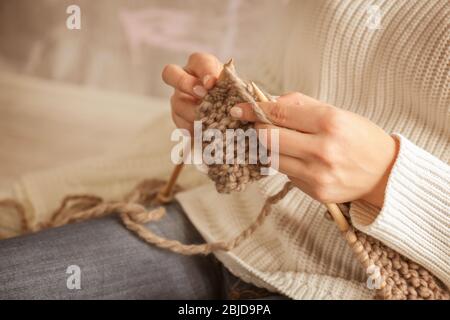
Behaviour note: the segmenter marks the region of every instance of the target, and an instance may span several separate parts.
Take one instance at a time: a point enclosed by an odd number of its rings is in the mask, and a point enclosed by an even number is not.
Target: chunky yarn
[[[106,201],[99,197],[91,195],[76,195],[66,196],[59,207],[53,214],[50,220],[37,226],[32,227],[26,217],[23,205],[12,199],[0,200],[0,205],[14,208],[21,218],[23,232],[34,232],[44,228],[60,226],[69,223],[103,216],[114,213],[118,213],[126,227],[137,234],[141,239],[155,246],[185,255],[201,254],[206,255],[218,250],[230,251],[252,235],[271,213],[272,206],[281,200],[295,187],[292,182],[287,182],[280,191],[266,200],[256,220],[236,237],[225,241],[195,245],[183,244],[175,240],[166,239],[153,233],[143,224],[161,219],[165,213],[165,208],[158,206],[172,200],[173,193],[180,190],[175,181],[183,166],[178,164],[168,183],[153,179],[145,180],[139,184],[121,201]],[[351,225],[345,230],[341,230],[344,238],[368,275],[368,287],[375,290],[375,297],[382,299],[449,299],[449,293],[439,280],[422,267],[396,252],[375,239],[356,230]],[[219,129],[222,133],[229,129],[252,129],[252,124],[232,119],[229,113],[230,108],[240,102],[251,102],[260,121],[270,123],[256,103],[258,96],[257,88],[239,79],[231,61],[225,67],[216,85],[203,100],[198,111],[198,117],[202,122],[202,130]],[[250,164],[248,160],[248,150],[245,150],[245,162],[241,164],[209,164],[208,169],[208,177],[215,182],[218,192],[225,193],[243,190],[247,184],[262,178],[260,171],[262,163]],[[236,146],[243,141],[232,140],[232,143]],[[146,206],[157,207],[147,211]],[[223,141],[224,147],[227,142]]]
[[[376,289],[376,297],[380,299],[405,300],[427,299],[428,300],[449,300],[449,294],[444,285],[428,271],[422,267],[388,247],[376,239],[352,228],[350,228],[343,236],[353,251],[358,260],[365,269],[368,276],[367,284],[370,289]],[[377,273],[376,277],[372,277]]]
[[[227,141],[226,132],[227,129],[247,131],[253,128],[253,124],[234,119],[230,116],[230,109],[235,105],[239,103],[246,102],[251,103],[260,121],[269,123],[269,121],[256,103],[257,99],[252,85],[241,80],[236,74],[232,60],[224,65],[223,71],[214,88],[211,89],[200,105],[197,114],[197,119],[202,122],[202,132],[206,132],[210,129],[218,129],[222,134],[222,147],[220,160],[220,164],[212,164],[208,165],[208,175],[210,179],[214,181],[217,191],[221,193],[229,193],[235,191],[242,191],[247,184],[260,179],[263,177],[260,172],[263,165],[258,157],[257,163],[251,164],[249,160],[249,149],[244,136],[234,136],[232,141]],[[239,147],[245,150],[243,158],[242,164],[238,164],[236,160],[238,156],[237,151]],[[232,159],[228,159],[226,150],[233,143],[233,150]],[[209,147],[208,141],[203,141],[203,148]],[[261,144],[257,148],[263,148]]]

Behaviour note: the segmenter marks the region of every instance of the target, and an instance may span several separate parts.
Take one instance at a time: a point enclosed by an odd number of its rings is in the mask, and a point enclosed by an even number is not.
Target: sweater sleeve
[[[426,268],[442,281],[450,289],[450,234],[449,230],[450,222],[450,197],[449,193],[450,175],[450,170],[448,165],[414,144],[401,135],[395,134],[394,137],[398,139],[400,144],[399,153],[390,174],[385,193],[385,200],[381,210],[363,201],[356,201],[351,204],[350,213],[353,225],[361,231],[378,239],[393,249]]]

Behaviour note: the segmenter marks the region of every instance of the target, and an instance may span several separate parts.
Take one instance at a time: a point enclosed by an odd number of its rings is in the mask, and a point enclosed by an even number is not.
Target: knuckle
[[[339,132],[343,125],[343,116],[342,111],[339,110],[335,108],[330,108],[326,111],[325,111],[320,124],[323,130],[326,132],[334,134]]]
[[[205,59],[208,55],[206,53],[200,52],[193,52],[189,57],[188,62],[189,64],[197,62]]]
[[[193,52],[191,55],[190,53],[189,60],[194,60],[202,56],[203,54],[201,52],[195,51],[197,52]]]
[[[336,148],[333,142],[328,139],[317,144],[316,155],[319,160],[324,163],[328,165],[333,165],[333,161],[336,154]]]
[[[315,187],[312,191],[312,192],[311,196],[316,200],[323,203],[327,203],[329,198],[329,193],[326,187]]]
[[[187,91],[188,89],[189,91],[189,79],[187,75],[183,74],[179,76],[176,84],[176,88]]]
[[[321,190],[328,188],[328,186],[332,184],[333,180],[330,174],[322,171],[314,175],[314,179],[313,177],[315,187]]]

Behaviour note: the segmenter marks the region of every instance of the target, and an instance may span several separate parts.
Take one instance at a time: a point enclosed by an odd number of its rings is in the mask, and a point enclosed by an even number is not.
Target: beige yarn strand
[[[195,245],[187,245],[175,240],[169,240],[161,237],[148,230],[142,223],[144,221],[140,221],[128,213],[119,211],[123,222],[127,228],[133,231],[141,237],[145,241],[161,248],[167,249],[174,252],[186,255],[194,255],[198,254],[207,255],[215,251],[220,250],[227,251],[231,250],[250,237],[264,222],[271,212],[271,207],[282,199],[293,187],[292,183],[288,182],[284,186],[277,194],[268,198],[262,208],[258,216],[254,222],[237,236],[231,240],[212,243],[208,243]]]
[[[69,223],[83,221],[108,215],[114,213],[118,213],[124,224],[128,229],[134,232],[142,239],[146,242],[161,248],[185,255],[195,255],[199,254],[206,255],[218,250],[229,251],[236,247],[251,236],[264,222],[271,212],[271,207],[282,199],[293,187],[292,182],[287,182],[281,190],[271,197],[267,198],[257,218],[252,224],[231,240],[212,243],[198,244],[183,244],[176,240],[171,240],[157,235],[145,227],[144,223],[160,220],[165,214],[165,210],[162,206],[149,211],[142,204],[133,202],[119,201],[104,202],[100,197],[86,195],[66,196],[61,203],[60,207],[54,212],[50,220],[35,227],[31,227],[25,216],[25,211],[22,205],[17,201],[10,199],[1,201],[0,206],[8,207],[16,209],[21,219],[23,232],[35,232],[42,229],[61,226]],[[131,198],[136,198],[141,199],[149,194],[143,194],[149,191],[155,196],[165,183],[161,181],[149,179],[144,183],[140,183],[131,193]],[[145,201],[155,204],[159,204],[157,197]],[[75,211],[80,207],[89,208],[79,211]]]

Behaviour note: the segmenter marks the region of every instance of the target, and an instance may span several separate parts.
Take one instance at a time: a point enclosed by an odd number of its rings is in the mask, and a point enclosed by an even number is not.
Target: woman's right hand
[[[178,128],[188,129],[193,134],[193,123],[195,119],[195,110],[209,89],[213,87],[223,67],[222,63],[214,56],[206,53],[192,53],[189,58],[186,66],[183,68],[177,65],[171,64],[165,66],[162,73],[163,82],[174,88],[174,92],[171,98],[172,119]]]

